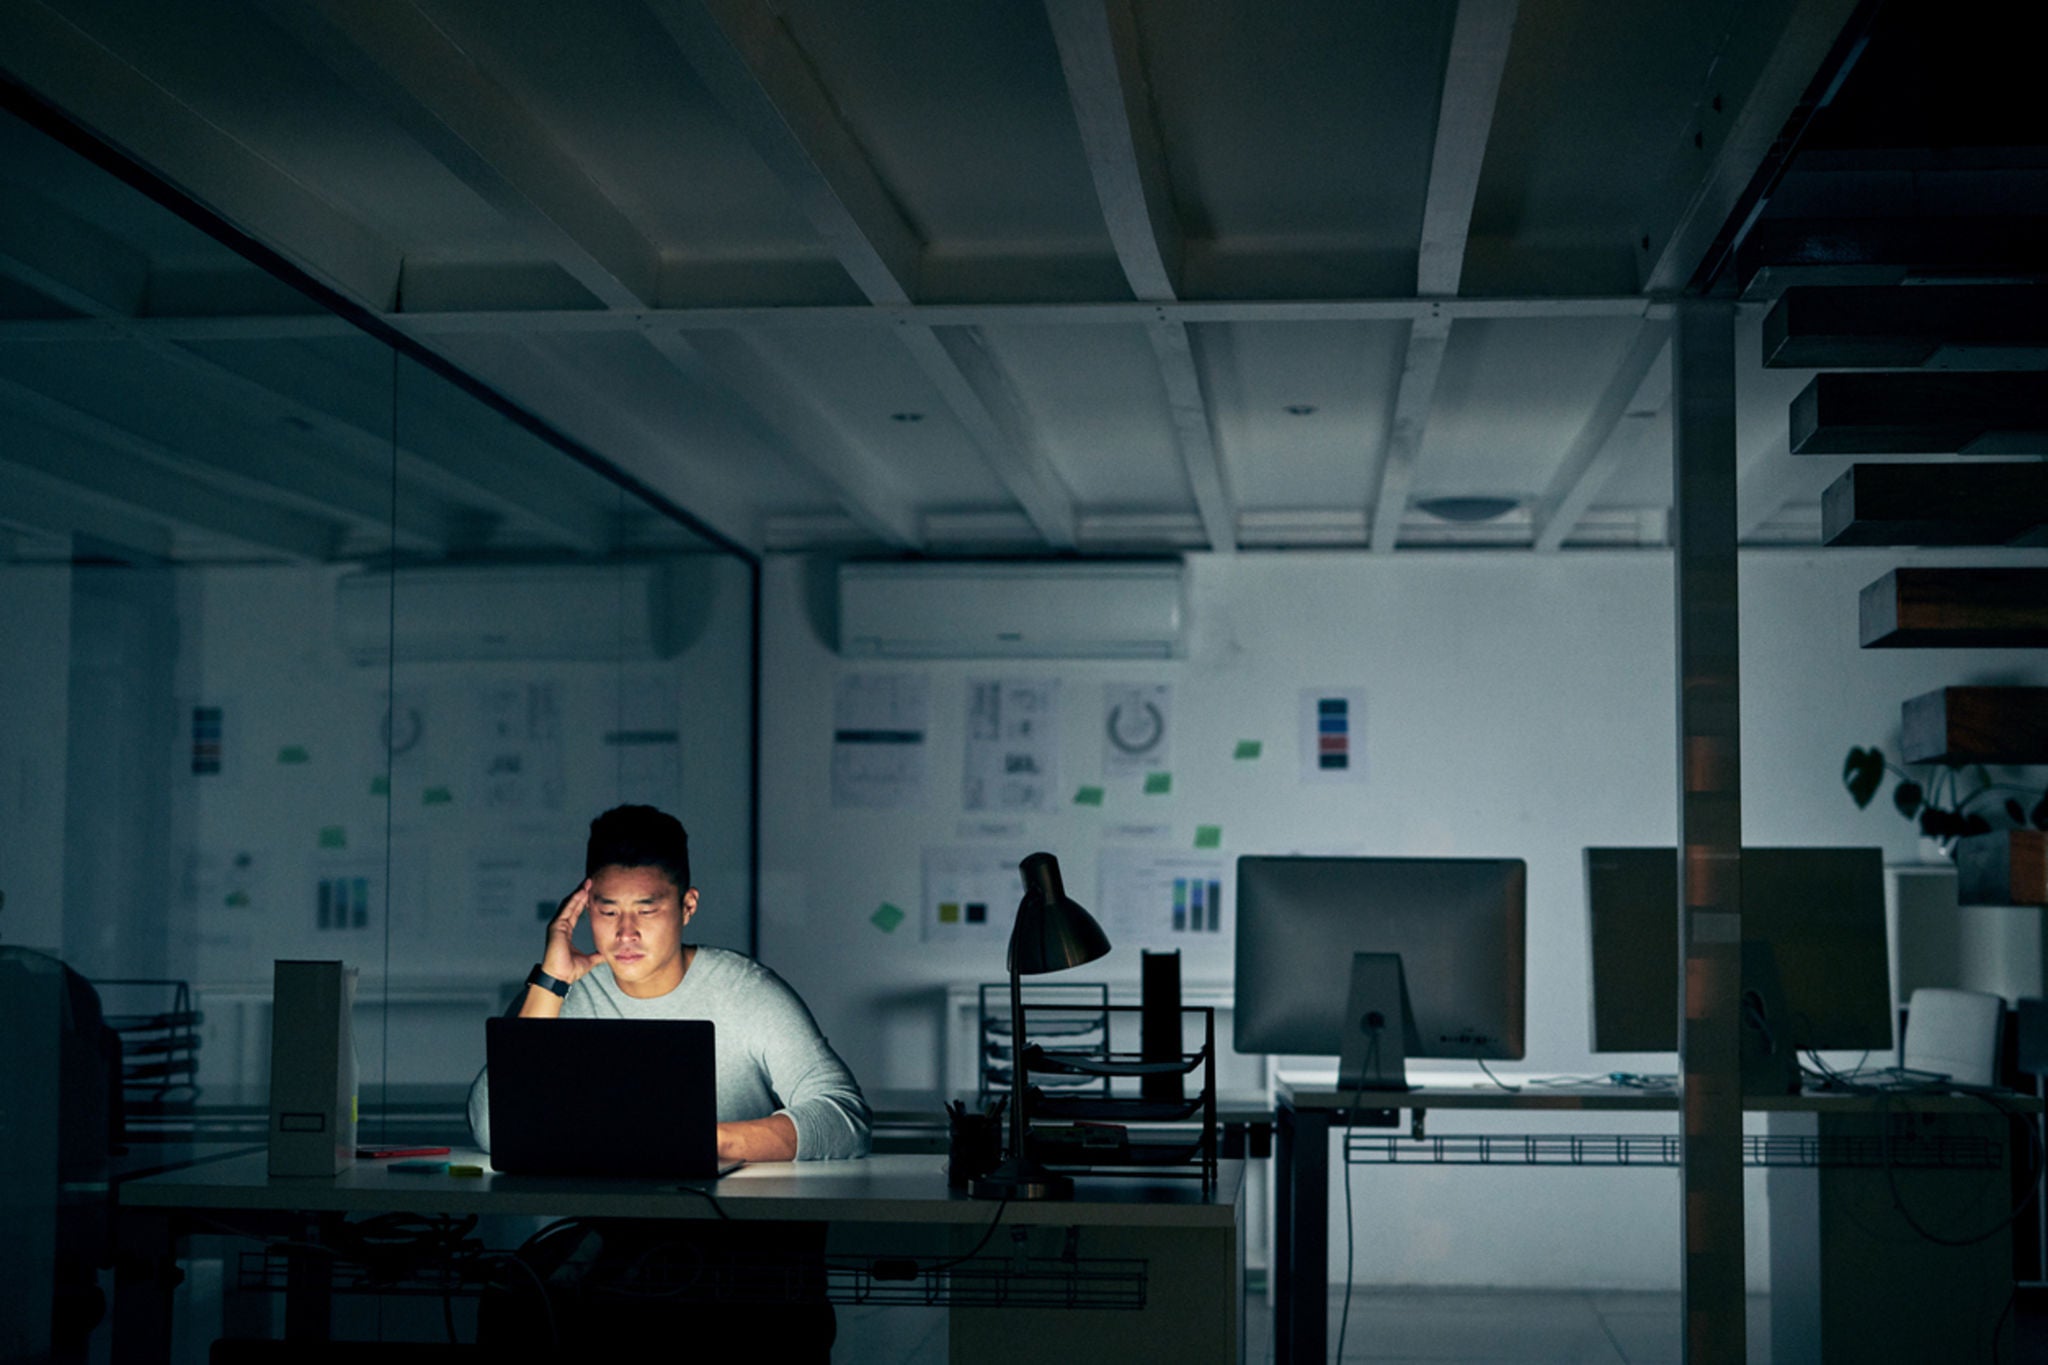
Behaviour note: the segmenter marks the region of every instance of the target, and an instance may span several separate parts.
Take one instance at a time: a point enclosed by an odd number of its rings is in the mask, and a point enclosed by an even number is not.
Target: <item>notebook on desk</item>
[[[501,1173],[566,1176],[620,1176],[685,1180],[716,1179],[741,1163],[718,1161],[714,1025],[708,1021],[492,1018],[486,1024],[492,1166]]]

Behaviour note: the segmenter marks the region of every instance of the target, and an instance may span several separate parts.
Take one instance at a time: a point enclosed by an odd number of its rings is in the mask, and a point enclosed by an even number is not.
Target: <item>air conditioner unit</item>
[[[995,658],[1006,657],[1135,659],[1172,657],[1180,653],[1184,615],[1181,566],[1168,563],[964,563],[845,564],[839,572],[839,641],[842,656],[897,658]]]
[[[342,577],[337,583],[337,627],[343,650],[358,664],[384,663],[395,650],[400,662],[501,660],[514,661],[643,661],[673,657],[687,642],[688,624],[710,583],[675,561],[578,565],[430,566],[397,570],[395,590],[391,571],[367,571]]]

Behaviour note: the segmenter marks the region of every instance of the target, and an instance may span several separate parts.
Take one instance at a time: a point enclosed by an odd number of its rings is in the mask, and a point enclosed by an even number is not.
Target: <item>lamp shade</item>
[[[1066,896],[1056,856],[1039,851],[1026,857],[1020,865],[1025,888],[1009,943],[1009,970],[1016,975],[1034,975],[1060,971],[1098,959],[1109,952],[1111,946],[1101,927],[1083,907]]]

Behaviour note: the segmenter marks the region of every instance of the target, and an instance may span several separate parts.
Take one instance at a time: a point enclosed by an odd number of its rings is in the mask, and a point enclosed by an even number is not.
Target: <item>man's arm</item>
[[[572,985],[601,960],[599,954],[578,952],[573,943],[573,930],[588,906],[591,883],[587,877],[577,889],[564,899],[548,928],[540,971]],[[528,985],[519,1010],[519,1018],[556,1018],[561,1014],[565,997],[538,985]]]
[[[755,1026],[760,1032],[752,1039],[783,1109],[770,1118],[789,1122],[793,1139],[789,1159],[829,1159],[865,1156],[871,1146],[869,1110],[853,1077],[827,1043],[800,997],[782,980],[764,967]]]
[[[797,1154],[798,1138],[796,1125],[787,1114],[778,1113],[763,1119],[721,1123],[717,1125],[717,1153],[720,1161],[774,1162],[794,1160]]]

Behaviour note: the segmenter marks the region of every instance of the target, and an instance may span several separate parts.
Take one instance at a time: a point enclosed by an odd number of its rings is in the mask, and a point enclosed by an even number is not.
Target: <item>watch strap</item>
[[[551,992],[560,997],[566,997],[570,987],[570,983],[545,972],[540,964],[535,964],[527,979],[527,985],[537,987]]]

